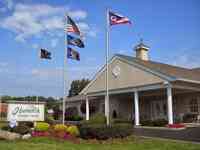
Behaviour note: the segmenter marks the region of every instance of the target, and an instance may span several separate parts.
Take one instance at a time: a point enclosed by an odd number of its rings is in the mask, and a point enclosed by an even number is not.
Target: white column
[[[168,113],[168,124],[173,124],[173,109],[172,104],[173,106],[172,99],[172,89],[169,85],[167,88],[167,99]]]
[[[87,95],[86,98],[86,120],[89,120],[89,100]]]
[[[110,110],[109,109],[109,97],[107,96],[105,96],[105,110],[106,122],[108,126],[110,123],[110,119],[109,116],[110,118],[109,114]]]
[[[134,99],[135,113],[135,125],[138,126],[139,124],[139,100],[138,91],[135,91],[134,94]]]

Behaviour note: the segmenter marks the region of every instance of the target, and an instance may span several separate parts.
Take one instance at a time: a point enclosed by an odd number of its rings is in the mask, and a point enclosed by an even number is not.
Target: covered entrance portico
[[[106,107],[102,96],[106,93],[102,92],[91,93],[87,95],[86,104],[86,119],[89,120],[89,104],[90,98],[94,96],[97,97],[101,97],[101,107],[104,105],[106,113],[106,108],[108,108],[109,114],[109,118],[113,118],[113,114],[114,110],[118,116],[116,117],[125,118],[129,120],[134,120],[134,124],[137,126],[140,125],[140,120],[150,120],[163,119],[168,120],[168,124],[172,124],[178,120],[183,122],[183,116],[188,113],[196,113],[190,111],[190,99],[197,97],[198,103],[200,105],[200,92],[199,94],[200,89],[198,85],[189,83],[178,82],[164,83],[154,84],[148,85],[129,88],[109,90],[110,96],[110,100],[109,107]],[[199,114],[200,108],[196,111],[197,117]]]
[[[176,117],[183,119],[186,114],[189,113],[188,118],[192,117],[191,121],[198,120],[200,111],[199,104],[200,106],[200,78],[198,70],[187,69],[165,64],[141,59],[128,56],[120,55],[116,55],[110,60],[109,65],[108,77],[109,83],[109,104],[105,99],[106,75],[106,70],[105,66],[99,71],[91,82],[82,90],[80,94],[86,95],[86,101],[87,115],[86,119],[89,120],[89,102],[92,97],[102,97],[100,98],[104,103],[104,112],[108,122],[112,116],[112,108],[119,112],[119,116],[126,113],[126,117],[132,116],[132,120],[134,120],[136,126],[140,125],[140,121],[144,119],[149,119],[153,120],[161,118],[167,120],[168,124],[172,124],[179,119]],[[124,111],[119,111],[122,109]]]

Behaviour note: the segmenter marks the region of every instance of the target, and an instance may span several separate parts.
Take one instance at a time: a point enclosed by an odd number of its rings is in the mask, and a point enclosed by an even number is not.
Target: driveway
[[[148,128],[144,128],[140,127],[142,128],[134,128],[134,134],[140,136],[152,137],[165,138],[180,140],[188,141],[199,142],[200,142],[200,127],[190,127],[183,130],[168,130]]]

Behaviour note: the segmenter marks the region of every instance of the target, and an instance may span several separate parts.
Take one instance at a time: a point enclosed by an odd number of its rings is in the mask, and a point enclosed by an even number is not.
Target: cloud
[[[86,19],[85,18],[87,17],[87,13],[86,12],[81,10],[76,10],[78,11],[69,12],[69,16],[76,20]]]
[[[8,66],[8,63],[6,62],[0,62],[0,67],[4,67]]]
[[[34,49],[38,49],[39,47],[39,45],[37,44],[32,44],[32,46]]]
[[[14,4],[13,0],[5,0],[7,4],[7,8],[10,9],[12,9],[14,5]]]
[[[5,13],[7,10],[7,8],[3,7],[1,9],[0,7],[0,12]]]
[[[4,6],[0,8],[1,13],[2,12],[6,12],[8,10],[12,10],[14,6],[14,1],[12,0],[4,0],[1,2],[3,5]]]
[[[80,22],[77,24],[83,34],[83,35],[87,35],[91,37],[96,37],[97,36],[97,32],[98,32],[96,28],[90,26],[86,23],[84,22]]]
[[[64,14],[67,10],[73,19],[78,20],[81,28],[85,31],[83,32],[87,32],[92,35],[94,35],[95,34],[91,32],[91,29],[88,24],[82,21],[87,17],[87,12],[86,12],[82,10],[71,10],[67,7],[61,6],[53,6],[46,4],[28,4],[30,5],[18,3],[15,6],[12,14],[9,16],[0,20],[0,27],[16,33],[15,41],[24,42],[29,38],[34,36],[35,37],[42,37],[40,36],[43,32],[44,33],[50,34],[50,36],[58,36],[58,37],[62,34],[58,34],[59,32],[63,32],[64,22]],[[9,4],[9,7],[11,7],[11,4]]]
[[[56,38],[55,38],[51,40],[51,47],[54,48],[57,46],[59,40]]]

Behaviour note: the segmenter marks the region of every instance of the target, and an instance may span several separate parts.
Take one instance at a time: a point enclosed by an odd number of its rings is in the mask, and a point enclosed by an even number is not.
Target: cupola
[[[147,46],[143,43],[143,39],[141,39],[139,44],[135,47],[136,54],[136,58],[146,61],[150,60],[149,59],[148,53],[149,47]]]

